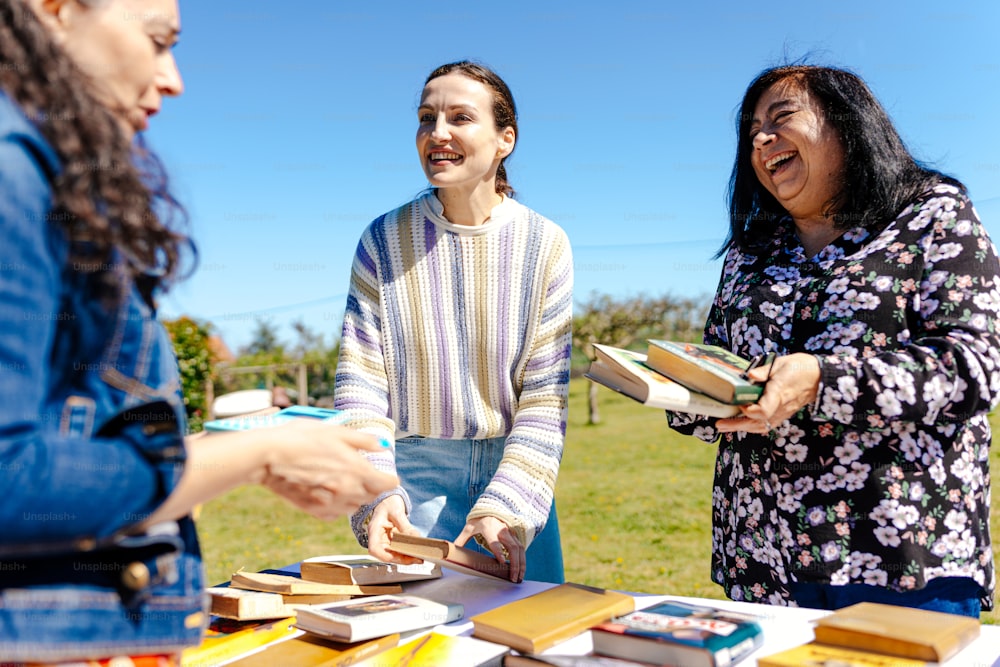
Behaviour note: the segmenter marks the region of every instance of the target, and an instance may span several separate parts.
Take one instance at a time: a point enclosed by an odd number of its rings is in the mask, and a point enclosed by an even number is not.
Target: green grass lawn
[[[601,425],[587,426],[586,397],[588,382],[582,379],[571,382],[570,419],[557,493],[567,580],[606,588],[722,599],[722,589],[710,581],[710,508],[714,447],[669,430],[662,411],[646,408],[607,390],[600,389]],[[339,553],[362,553],[345,519],[329,523],[311,518],[260,487],[242,487],[203,506],[198,524],[209,582],[226,581],[235,569],[257,570],[295,562],[310,556]],[[1000,450],[994,447],[990,457],[993,470],[1000,469]],[[1000,536],[1000,511],[992,515],[993,536]],[[1000,613],[983,614],[983,622],[1000,623]]]

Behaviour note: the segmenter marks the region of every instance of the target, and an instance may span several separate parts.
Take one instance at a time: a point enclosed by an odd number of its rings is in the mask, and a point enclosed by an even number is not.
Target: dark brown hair
[[[165,224],[164,219],[186,221],[184,211],[168,192],[165,171],[153,154],[146,150],[140,138],[133,144],[120,127],[120,121],[91,95],[87,78],[56,43],[30,7],[22,0],[1,0],[0,5],[0,88],[18,105],[51,146],[61,161],[60,170],[52,181],[53,209],[48,219],[62,225],[71,243],[71,261],[76,270],[92,273],[108,272],[116,264],[151,288],[165,287],[180,271],[183,248],[192,248],[187,236]],[[116,249],[120,255],[120,264],[108,263]]]
[[[515,137],[519,137],[516,107],[512,93],[506,83],[494,72],[486,66],[467,60],[445,64],[432,71],[425,81],[425,85],[435,78],[456,72],[485,85],[491,92],[493,99],[493,113],[497,131],[501,131],[507,127],[512,127],[515,133]],[[502,159],[497,169],[496,184],[496,193],[515,197],[515,191],[508,181],[504,162],[509,155]]]

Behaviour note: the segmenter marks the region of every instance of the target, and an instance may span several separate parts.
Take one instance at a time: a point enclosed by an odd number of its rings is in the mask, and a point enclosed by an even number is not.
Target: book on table
[[[342,641],[357,641],[393,633],[401,633],[451,622],[462,618],[465,609],[460,603],[439,602],[416,596],[404,595],[382,595],[325,605],[300,608],[297,612],[296,625],[301,629],[314,634]]]
[[[936,662],[946,661],[979,636],[981,629],[978,619],[960,615],[868,602],[862,602],[838,610],[815,621],[814,634],[818,643],[859,649],[913,659]]]
[[[900,657],[853,648],[839,647],[811,642],[787,650],[757,658],[757,667],[801,667],[805,665],[829,665],[837,667],[919,667],[929,665],[926,661]]]
[[[491,555],[456,545],[451,541],[414,535],[396,533],[391,536],[387,549],[402,554],[423,559],[447,568],[468,574],[488,578],[509,580],[509,563],[501,564]]]
[[[594,344],[595,358],[585,376],[602,385],[631,398],[649,407],[722,418],[738,415],[740,411],[736,406],[719,401],[699,392],[694,391],[654,370],[646,364],[646,354],[602,344]]]
[[[593,625],[634,610],[634,598],[627,594],[571,583],[564,583],[471,617],[474,626],[473,635],[488,641],[504,644],[524,653],[538,653],[584,632]]]
[[[281,594],[269,592],[254,591],[229,587],[210,587],[206,589],[210,600],[210,613],[216,616],[237,620],[250,620],[277,619],[295,616],[295,608],[288,605]]]
[[[597,655],[590,653],[585,655],[553,654],[529,655],[509,655],[504,658],[504,667],[650,667],[649,663],[639,663],[627,660]]]
[[[763,392],[763,385],[751,381],[743,376],[750,365],[749,361],[724,348],[712,345],[649,339],[646,362],[648,366],[687,387],[725,403],[736,405],[755,403]]]
[[[351,643],[337,642],[306,633],[288,640],[265,647],[259,651],[228,664],[227,667],[297,667],[301,666],[318,667],[345,667],[398,646],[400,634],[392,634]]]
[[[501,667],[505,655],[509,653],[509,647],[465,636],[456,636],[432,632],[417,636],[402,644],[358,663],[358,667]]]
[[[681,602],[665,601],[594,626],[591,630],[594,652],[601,655],[656,664],[681,664],[691,667],[721,667],[734,664],[757,649],[763,642],[762,628],[753,618],[713,607],[693,605]]]
[[[259,651],[278,642],[290,640],[304,633],[294,626],[295,618],[291,617],[272,621],[239,621],[223,618],[214,618],[206,630],[199,645],[184,649],[181,655],[181,667],[212,667],[230,662],[240,657]]]
[[[238,571],[231,576],[230,586],[249,590],[279,593],[287,595],[344,595],[357,596],[402,593],[402,587],[398,584],[374,585],[347,585],[329,584],[303,580],[302,578],[285,573],[267,572],[252,572]]]
[[[432,562],[413,564],[403,564],[387,563],[366,555],[329,555],[309,558],[301,562],[300,573],[303,580],[342,585],[381,585],[439,578],[443,575],[440,566]]]

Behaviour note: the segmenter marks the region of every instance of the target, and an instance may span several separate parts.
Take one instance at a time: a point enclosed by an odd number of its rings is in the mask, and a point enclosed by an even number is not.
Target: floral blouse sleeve
[[[948,422],[966,422],[971,416],[989,411],[1000,394],[1000,339],[996,328],[1000,301],[997,253],[969,201],[948,186],[939,186],[934,195],[909,207],[898,219],[899,235],[879,240],[879,262],[833,281],[827,291],[838,295],[837,302],[826,307],[856,300],[861,312],[878,312],[879,302],[893,302],[892,315],[900,347],[884,350],[889,345],[883,327],[874,327],[862,337],[867,340],[859,355],[839,353],[831,336],[813,345],[820,363],[822,378],[818,397],[812,411],[814,420],[880,427],[888,421],[918,422],[927,425]],[[869,288],[864,293],[852,287],[857,281]]]

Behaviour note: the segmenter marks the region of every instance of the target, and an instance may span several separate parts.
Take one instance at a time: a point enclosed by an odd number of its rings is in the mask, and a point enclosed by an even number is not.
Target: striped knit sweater
[[[354,260],[336,376],[335,407],[350,412],[350,426],[387,438],[405,434],[448,439],[507,437],[503,458],[496,473],[467,518],[493,516],[505,521],[526,547],[546,524],[553,496],[565,435],[571,340],[572,294],[572,256],[567,236],[558,226],[508,197],[492,211],[491,220],[479,227],[454,225],[443,217],[441,204],[434,194],[427,194],[375,220],[363,233]],[[353,516],[352,525],[361,544],[367,544],[366,519],[385,494]],[[390,452],[369,455],[376,468],[395,473],[394,455]],[[403,488],[391,492],[402,496],[409,511],[409,498]]]

